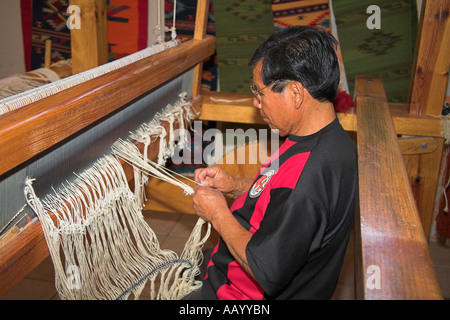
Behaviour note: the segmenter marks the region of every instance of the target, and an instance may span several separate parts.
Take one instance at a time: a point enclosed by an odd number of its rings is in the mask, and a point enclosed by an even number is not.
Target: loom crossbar
[[[214,53],[215,45],[215,39],[209,35],[202,40],[190,40],[175,47],[109,73],[100,77],[88,81],[17,110],[11,111],[0,118],[0,175],[5,173],[87,127],[112,113],[146,93],[190,69]]]

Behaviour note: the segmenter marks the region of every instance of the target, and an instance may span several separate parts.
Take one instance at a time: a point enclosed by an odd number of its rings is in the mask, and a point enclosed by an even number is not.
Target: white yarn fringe
[[[10,100],[14,100],[13,96],[22,93],[26,91],[31,90],[49,83],[56,81],[60,79],[58,75],[54,71],[45,68],[41,68],[25,74],[19,74],[10,76],[6,78],[0,80],[0,100],[9,98]]]
[[[139,150],[132,143],[119,140],[113,147],[113,152],[117,157],[110,155],[100,159],[88,170],[41,201],[36,195],[32,187],[33,180],[27,178],[24,192],[29,206],[35,211],[41,223],[55,269],[55,285],[61,299],[120,299],[139,298],[144,289],[148,287],[150,299],[180,299],[201,286],[201,282],[194,278],[200,274],[200,267],[203,257],[201,250],[205,242],[209,238],[211,226],[207,223],[206,232],[202,237],[204,221],[199,218],[180,256],[170,250],[162,250],[153,231],[146,222],[142,214],[143,202],[143,186],[149,174],[158,176],[189,191],[187,187],[163,168],[163,164],[153,163],[140,154]],[[176,105],[170,106],[149,125],[145,125],[132,136],[143,141],[148,147],[155,133],[160,136],[167,133],[158,130],[157,119],[177,119],[184,128],[184,120],[193,116],[190,112],[190,105],[184,100],[186,95],[182,94],[181,99]],[[129,188],[126,176],[120,163],[118,157],[134,165],[136,188],[134,194]],[[161,149],[164,155],[161,161],[170,155],[172,139],[169,146]],[[52,220],[51,216],[56,216],[56,224]]]

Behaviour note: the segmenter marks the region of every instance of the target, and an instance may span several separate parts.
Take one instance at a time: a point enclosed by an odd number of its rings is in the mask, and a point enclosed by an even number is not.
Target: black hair
[[[335,50],[337,46],[337,42],[335,38],[325,31],[320,29],[306,26],[296,26],[282,29],[276,32],[263,42],[255,52],[248,65],[253,68],[261,59],[262,63],[262,70],[261,74],[262,80],[265,86],[273,84],[272,91],[282,93],[288,83],[281,80],[294,80],[300,82],[308,91],[312,97],[322,102],[328,101],[333,102],[336,96],[340,79],[340,74],[339,65]]]

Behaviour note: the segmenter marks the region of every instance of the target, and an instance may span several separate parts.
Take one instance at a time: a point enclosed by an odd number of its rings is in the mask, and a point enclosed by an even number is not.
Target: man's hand
[[[213,226],[218,224],[218,222],[222,219],[224,215],[231,215],[227,202],[222,192],[217,189],[213,189],[208,187],[196,186],[195,192],[192,196],[193,204],[195,211],[197,215],[206,221],[210,222]]]
[[[218,189],[213,189],[208,187],[196,186],[195,191],[192,197],[194,208],[198,216],[211,223],[213,227],[220,235],[228,247],[231,253],[243,268],[253,277],[254,277],[247,260],[245,251],[247,245],[250,240],[252,235],[248,230],[244,229],[231,213],[229,209],[223,193]]]
[[[204,187],[214,188],[224,193],[228,193],[233,191],[235,187],[236,182],[234,177],[227,172],[221,168],[217,166],[211,166],[213,167],[202,168],[196,170],[194,176],[194,180],[199,183]]]
[[[197,169],[195,172],[194,178],[196,182],[200,183],[202,187],[207,187],[216,189],[224,193],[230,193],[235,196],[239,196],[247,191],[253,181],[250,179],[240,179],[233,176],[218,166],[213,166],[211,167]]]

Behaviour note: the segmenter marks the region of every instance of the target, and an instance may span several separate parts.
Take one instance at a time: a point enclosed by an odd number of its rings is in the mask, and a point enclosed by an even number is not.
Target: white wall
[[[25,72],[25,67],[22,32],[20,2],[19,0],[0,0],[0,79],[7,77],[13,74],[21,74]]]
[[[158,26],[159,20],[163,20],[161,22],[164,27],[165,20],[164,22],[164,0],[149,0],[148,19],[149,17],[148,30],[148,46],[150,46],[157,43],[157,35],[155,31],[156,26]],[[159,15],[158,16],[158,11],[160,11]]]

